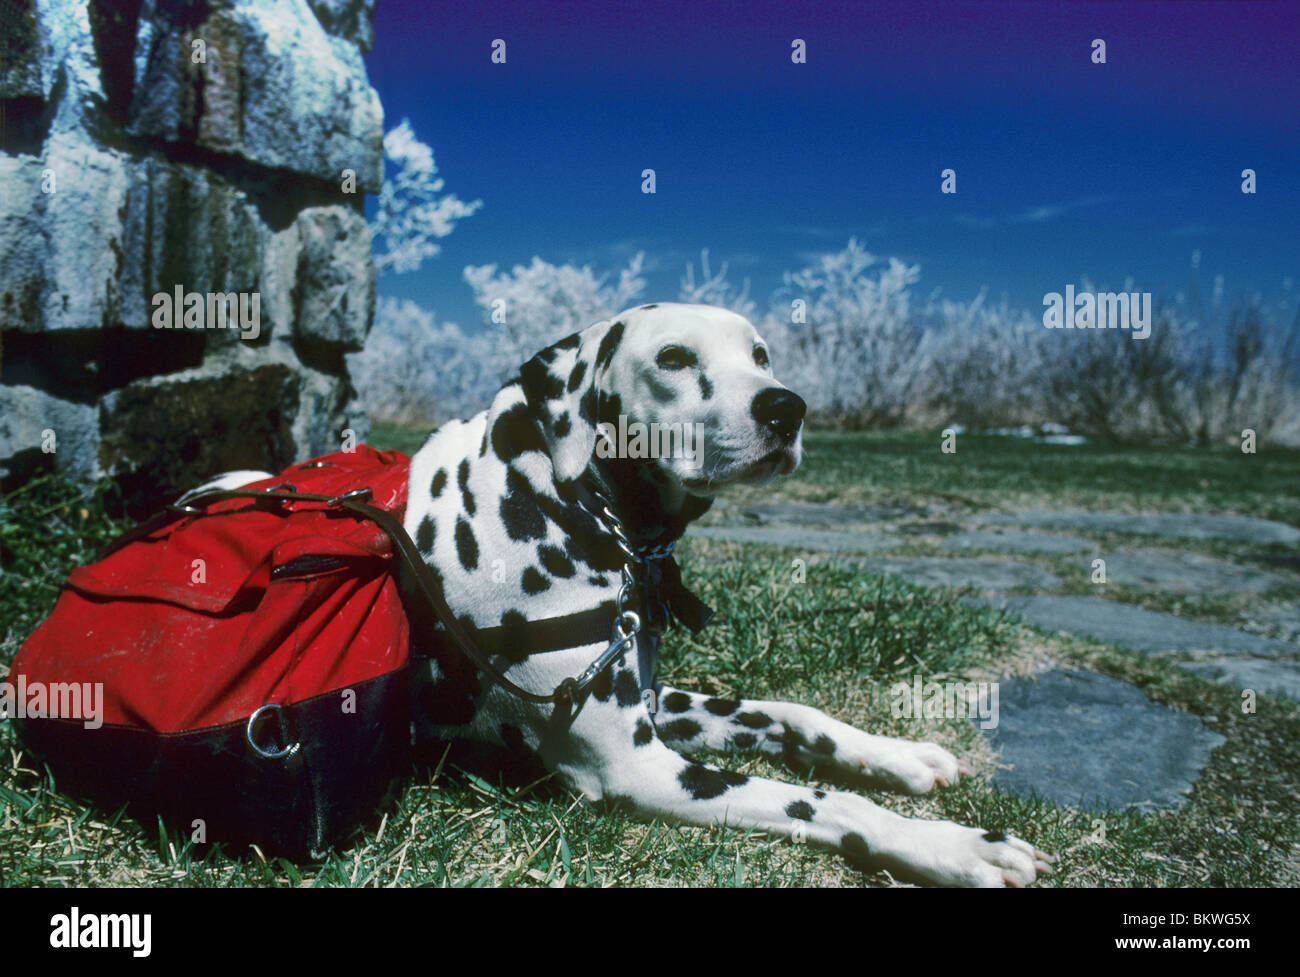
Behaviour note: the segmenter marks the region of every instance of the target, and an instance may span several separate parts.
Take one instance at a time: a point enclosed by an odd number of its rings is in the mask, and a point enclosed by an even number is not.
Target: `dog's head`
[[[804,400],[774,379],[768,348],[751,323],[738,314],[713,306],[660,303],[633,308],[561,341],[536,356],[520,370],[525,393],[541,423],[558,481],[578,479],[594,459],[616,458],[644,466],[693,495],[709,497],[731,484],[760,482],[793,471],[801,459],[801,427],[806,408]]]

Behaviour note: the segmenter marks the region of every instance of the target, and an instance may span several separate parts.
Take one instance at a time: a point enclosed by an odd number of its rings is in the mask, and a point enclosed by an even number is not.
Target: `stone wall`
[[[368,425],[347,374],[344,353],[361,349],[373,317],[375,275],[362,208],[364,193],[378,193],[382,179],[382,110],[360,57],[372,42],[370,0],[0,0],[0,476],[9,487],[51,467],[88,483],[103,474],[117,477],[136,506],[150,506],[225,468],[275,469],[340,447],[346,429],[363,439]],[[242,293],[253,328],[213,328],[223,303],[212,294]],[[162,314],[178,291],[183,300],[169,329]]]

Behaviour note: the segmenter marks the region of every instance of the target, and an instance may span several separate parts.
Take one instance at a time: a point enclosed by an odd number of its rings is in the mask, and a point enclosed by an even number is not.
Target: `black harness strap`
[[[398,556],[396,580],[409,616],[420,622],[419,607],[429,608],[443,629],[428,627],[422,636],[433,642],[452,645],[512,694],[534,703],[570,704],[574,679],[566,679],[550,695],[527,691],[510,680],[488,659],[498,655],[517,663],[530,654],[611,642],[615,615],[612,603],[571,615],[474,630],[473,638],[447,605],[440,585],[399,520],[391,513],[366,502],[371,490],[364,488],[338,496],[293,491],[225,489],[187,496],[116,540],[105,554],[162,528],[177,515],[203,515],[207,512],[193,504],[239,499],[283,502],[308,501],[348,510],[373,522],[390,537]],[[658,600],[694,631],[702,627],[714,613],[680,583],[680,569],[670,556],[661,560],[647,561],[647,565],[661,564],[658,577],[650,586],[646,601]]]

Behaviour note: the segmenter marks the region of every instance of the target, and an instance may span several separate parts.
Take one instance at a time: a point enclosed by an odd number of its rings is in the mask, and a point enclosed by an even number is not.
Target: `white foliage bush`
[[[824,256],[814,265],[786,275],[774,308],[760,326],[776,353],[778,371],[795,388],[804,391],[810,410],[860,427],[899,424],[922,391],[934,352],[931,337],[911,315],[909,286],[919,278],[919,268],[890,257],[887,261],[870,254],[852,239],[843,251]]]
[[[757,304],[750,298],[748,278],[738,290],[727,279],[728,264],[724,261],[716,274],[711,273],[708,248],[701,251],[701,278],[696,282],[694,263],[689,263],[681,280],[678,300],[684,303],[711,305],[727,308],[755,322],[758,309]]]
[[[371,226],[372,238],[383,241],[383,248],[375,253],[376,273],[414,271],[426,259],[436,256],[441,249],[436,240],[450,235],[458,220],[472,215],[483,205],[481,200],[466,203],[451,193],[443,194],[445,181],[439,176],[431,148],[416,137],[408,121],[404,119],[401,124],[388,132],[383,141],[385,156],[395,167],[395,176],[384,181],[378,201],[378,212]]]
[[[1017,310],[982,293],[966,303],[932,297],[919,305],[912,298],[920,267],[871,254],[852,238],[844,248],[786,276],[765,311],[750,295],[748,280],[738,287],[729,281],[725,261],[714,272],[707,249],[684,270],[677,300],[727,307],[753,320],[769,342],[778,376],[807,400],[813,422],[859,427],[961,423],[976,428],[1059,423],[1081,433],[1108,438],[1196,443],[1235,442],[1245,427],[1284,443],[1300,442],[1300,316],[1288,331],[1250,302],[1240,303],[1228,322],[1215,291],[1218,320],[1178,303],[1158,305],[1149,339],[1135,341],[1126,330],[1045,330],[1038,310]],[[483,331],[466,332],[409,302],[380,300],[373,335],[364,353],[351,358],[364,401],[378,417],[419,423],[470,415],[485,406],[499,386],[539,349],[646,298],[640,253],[615,276],[599,275],[588,266],[554,265],[538,257],[507,272],[494,265],[465,267],[463,274],[484,314]],[[414,155],[416,172],[427,172],[422,156]]]
[[[484,336],[464,333],[454,322],[438,322],[434,313],[411,301],[383,297],[377,302],[374,325],[363,352],[346,357],[361,399],[374,418],[412,425],[428,424],[454,417],[468,416],[484,407],[483,391],[500,387],[491,364],[491,351]]]
[[[462,275],[473,290],[475,302],[484,310],[484,325],[498,369],[504,380],[542,348],[640,301],[647,283],[640,275],[645,255],[637,253],[613,280],[594,274],[589,266],[553,265],[535,256],[529,266],[516,266],[509,272],[498,271],[498,265],[467,266]]]

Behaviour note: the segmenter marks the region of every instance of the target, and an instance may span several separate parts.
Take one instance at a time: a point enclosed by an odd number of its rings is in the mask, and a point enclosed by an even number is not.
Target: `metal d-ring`
[[[297,752],[301,745],[300,741],[296,741],[291,745],[276,751],[269,751],[262,748],[257,742],[254,734],[256,726],[262,714],[270,710],[275,710],[278,715],[278,723],[282,732],[284,728],[282,707],[276,703],[269,703],[258,708],[249,718],[246,729],[246,739],[251,749],[258,755],[266,759],[285,759]]]

